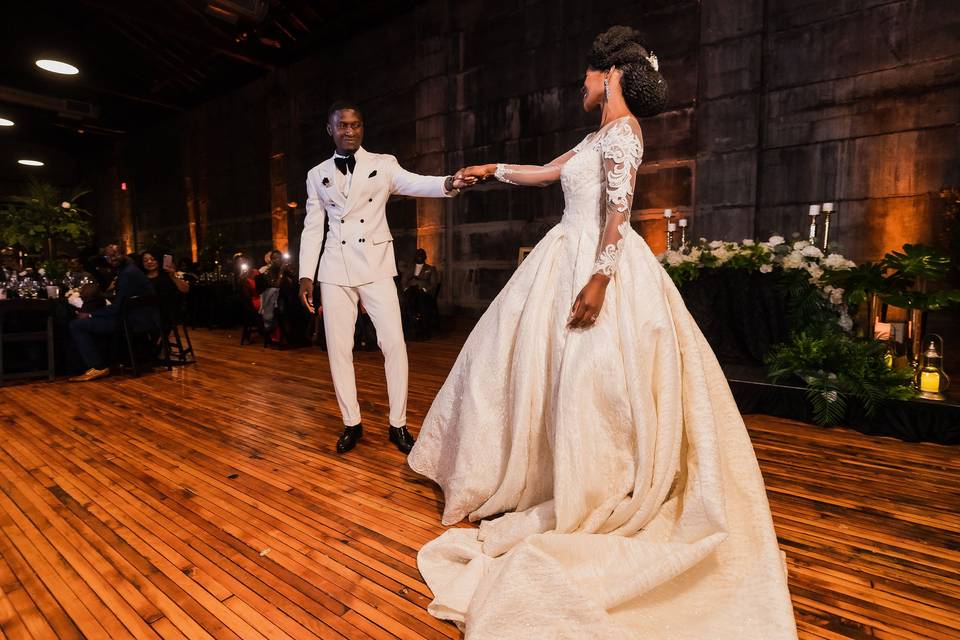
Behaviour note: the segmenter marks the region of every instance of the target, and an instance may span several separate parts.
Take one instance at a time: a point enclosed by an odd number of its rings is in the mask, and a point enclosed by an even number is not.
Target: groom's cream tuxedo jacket
[[[338,185],[348,182],[338,172],[332,157],[308,171],[306,213],[300,251],[300,277],[313,279],[321,251],[325,221],[329,219],[329,230],[316,278],[318,282],[351,287],[359,286],[397,275],[392,236],[385,216],[385,207],[392,194],[423,197],[443,197],[453,195],[444,190],[445,177],[422,176],[404,170],[393,155],[370,153],[361,148],[355,154],[356,163],[348,194],[344,195]]]

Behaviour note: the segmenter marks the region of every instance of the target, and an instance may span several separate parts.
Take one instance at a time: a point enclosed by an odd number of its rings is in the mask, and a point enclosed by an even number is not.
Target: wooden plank
[[[441,532],[439,491],[407,468],[403,456],[386,442],[386,389],[380,353],[358,353],[356,360],[365,428],[364,441],[348,456],[338,456],[332,447],[342,427],[324,353],[311,349],[278,352],[240,346],[234,333],[204,331],[193,334],[200,364],[133,378],[112,377],[89,385],[31,384],[5,388],[0,416],[0,638],[80,638],[84,637],[389,639],[460,638],[459,630],[426,614],[430,593],[416,569],[416,550]],[[785,552],[800,637],[806,639],[960,638],[960,550],[955,543],[960,533],[960,459],[955,448],[905,443],[840,429],[827,430],[774,418],[749,415],[746,420],[767,486],[778,537]],[[410,422],[421,422],[466,336],[461,332],[440,340],[409,345],[411,367]]]

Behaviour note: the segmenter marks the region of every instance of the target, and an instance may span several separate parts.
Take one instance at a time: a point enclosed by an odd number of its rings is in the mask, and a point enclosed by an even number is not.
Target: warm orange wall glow
[[[135,241],[133,230],[133,223],[130,196],[130,191],[117,189],[116,193],[117,209],[120,231],[121,249],[125,255],[136,250]]]
[[[285,153],[277,152],[270,155],[271,218],[272,222],[272,246],[283,252],[287,252],[289,248],[288,215],[288,199],[285,171]]]
[[[439,267],[442,261],[440,253],[445,203],[440,199],[420,199],[417,203],[417,248],[423,248],[427,253],[429,263]],[[414,256],[397,256],[400,263],[409,264],[413,262]]]
[[[197,262],[199,258],[197,235],[196,222],[192,221],[188,223],[191,249],[192,262]]]
[[[288,216],[286,207],[277,206],[273,208],[272,215],[272,240],[273,247],[283,252],[287,251],[289,247],[288,224]]]

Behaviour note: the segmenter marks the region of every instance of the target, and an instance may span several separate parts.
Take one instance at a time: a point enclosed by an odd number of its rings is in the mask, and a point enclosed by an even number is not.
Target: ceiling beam
[[[172,38],[190,42],[234,60],[266,70],[274,70],[277,66],[230,48],[228,36],[218,29],[212,27],[200,13],[198,21],[205,28],[203,33],[199,32],[191,22],[173,21],[159,12],[146,15],[135,7],[149,6],[134,2],[114,3],[107,0],[80,0],[81,3],[103,14],[107,17],[118,15],[129,21],[143,24],[151,30]],[[210,34],[215,34],[224,46],[211,42]]]

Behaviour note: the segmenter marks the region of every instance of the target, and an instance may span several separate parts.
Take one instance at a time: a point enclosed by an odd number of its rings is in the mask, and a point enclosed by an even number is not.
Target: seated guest
[[[268,338],[268,344],[280,345],[283,341],[285,332],[282,325],[284,306],[280,291],[285,288],[296,287],[296,280],[288,264],[284,264],[283,253],[275,249],[268,253],[269,263],[256,277],[257,289],[260,295],[260,312]]]
[[[108,244],[104,248],[100,257],[96,262],[96,266],[94,271],[94,275],[99,284],[102,291],[108,294],[113,293],[118,274],[118,270],[116,266],[121,262],[120,258],[121,254],[118,244]]]
[[[403,279],[402,286],[402,290],[406,292],[413,288],[417,289],[432,296],[435,295],[440,283],[439,273],[435,266],[427,263],[427,253],[423,248],[419,248],[416,253],[415,263],[411,269],[407,271]]]
[[[261,301],[259,292],[257,290],[257,276],[259,276],[259,270],[250,267],[254,262],[247,256],[241,255],[235,260],[236,278],[236,286],[240,291],[245,307],[251,308],[259,313]]]
[[[69,288],[75,288],[79,287],[86,282],[94,281],[94,276],[84,269],[80,258],[75,256],[67,258],[67,272],[64,279]]]
[[[183,302],[183,296],[189,292],[190,285],[176,271],[171,260],[168,264],[162,265],[158,259],[163,255],[158,251],[147,250],[141,255],[141,266],[147,277],[153,285],[155,291],[158,296],[165,326],[176,324],[180,319],[180,312]]]
[[[13,249],[8,248],[0,251],[0,282],[7,282],[14,278],[19,272],[19,258]]]
[[[273,260],[273,255],[276,253],[280,253],[280,258],[282,262],[282,253],[275,249],[273,250],[266,252],[264,256],[264,265],[259,268],[259,273],[265,273],[271,267]]]
[[[90,313],[84,312],[79,313],[77,319],[70,323],[69,328],[70,335],[82,358],[87,369],[84,374],[69,379],[75,382],[83,382],[95,380],[109,375],[109,366],[97,344],[97,337],[114,335],[118,329],[120,316],[125,300],[135,296],[150,295],[155,293],[153,286],[148,278],[133,260],[121,255],[119,251],[105,253],[105,258],[112,269],[118,269],[118,275],[115,286],[116,294],[113,304],[96,310]],[[153,309],[137,309],[128,319],[134,329],[157,329],[158,321]]]
[[[427,252],[421,248],[416,251],[415,265],[403,275],[401,289],[401,304],[405,333],[410,337],[430,332],[435,325],[439,314],[436,301],[436,297],[440,284],[439,272],[436,267],[427,263]]]

